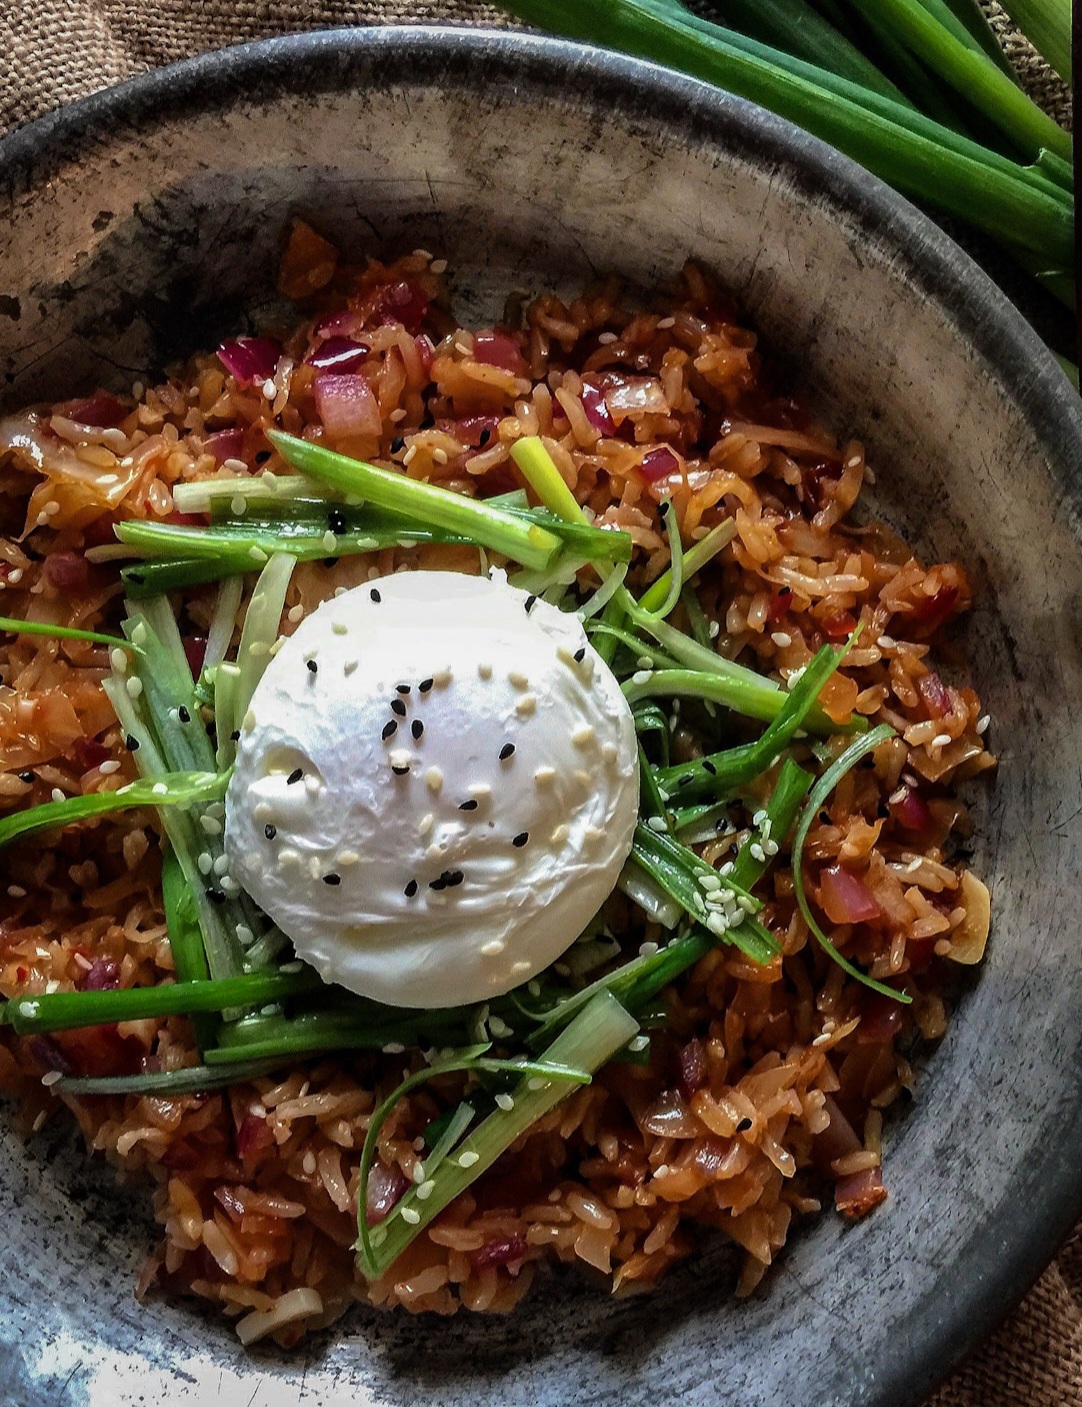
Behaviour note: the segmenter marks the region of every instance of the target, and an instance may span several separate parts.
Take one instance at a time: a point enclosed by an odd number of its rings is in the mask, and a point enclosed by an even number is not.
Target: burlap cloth
[[[0,0],[0,132],[39,116],[54,107],[151,68],[216,47],[294,30],[382,22],[447,22],[483,25],[507,24],[506,16],[497,7],[472,0],[211,0]],[[1014,1314],[931,1399],[926,1407],[1082,1407],[1082,1227],[1078,1228]],[[986,4],[1002,41],[1032,95],[1065,125],[1070,123],[1070,104],[1064,86],[1040,64],[1029,45],[1009,24],[993,0]]]

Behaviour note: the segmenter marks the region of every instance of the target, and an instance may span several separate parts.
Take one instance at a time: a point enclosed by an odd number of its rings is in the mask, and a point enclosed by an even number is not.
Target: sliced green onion
[[[260,574],[247,611],[236,658],[239,675],[234,715],[242,727],[256,688],[271,659],[271,649],[278,638],[286,596],[296,561],[286,554],[272,556]],[[219,736],[219,751],[223,749],[223,739]]]
[[[206,674],[225,660],[230,646],[243,593],[243,580],[238,576],[224,579],[219,588],[208,634],[202,672]]]
[[[560,548],[560,539],[547,530],[504,511],[440,487],[358,461],[272,429],[266,433],[280,454],[295,468],[346,493],[358,494],[366,501],[418,521],[453,531],[535,569],[548,568]]]
[[[64,1076],[51,1087],[55,1092],[84,1096],[137,1094],[166,1098],[229,1087],[261,1077],[281,1066],[282,1062],[270,1060],[242,1062],[214,1067],[198,1065],[167,1071],[150,1071],[132,1075],[81,1077]]]
[[[169,943],[178,982],[205,981],[210,978],[203,938],[194,897],[188,887],[183,868],[172,846],[167,845],[162,859],[162,891]],[[210,1014],[200,1013],[192,1017],[193,1029],[200,1051],[213,1044],[216,1036],[217,1023]]]
[[[144,806],[163,807],[183,807],[222,798],[229,778],[215,772],[184,772],[169,774],[157,780],[139,779],[114,790],[67,798],[62,801],[52,801],[0,818],[0,847],[40,831],[69,825],[116,811]]]
[[[585,521],[581,507],[568,487],[540,437],[530,436],[519,439],[510,448],[511,457],[537,495],[543,505],[566,523],[579,524]]]
[[[426,1197],[420,1198],[416,1187],[409,1189],[378,1227],[370,1228],[367,1221],[365,1190],[375,1156],[380,1123],[399,1096],[399,1090],[371,1118],[361,1158],[358,1199],[358,1266],[369,1280],[380,1277],[434,1218],[493,1164],[515,1140],[564,1099],[569,1081],[582,1072],[591,1076],[636,1034],[640,1026],[609,993],[602,993],[558,1036],[542,1056],[543,1066],[552,1073],[523,1077],[511,1095],[508,1108],[498,1108],[445,1157],[426,1182]],[[431,1069],[419,1073],[426,1079],[431,1077]]]
[[[612,570],[599,587],[577,612],[580,620],[585,621],[599,614],[622,588],[627,572],[627,563],[621,563]]]
[[[735,519],[726,519],[684,552],[683,567],[685,578],[690,579],[731,542],[737,531]],[[666,569],[640,598],[638,607],[653,616],[668,594],[671,584],[671,569]]]
[[[1065,80],[1070,82],[1072,77],[1072,21],[1071,0],[999,0],[1003,8],[1014,23],[1026,36],[1047,62]]]
[[[823,931],[812,913],[806,896],[802,864],[804,844],[811,824],[826,800],[838,783],[862,758],[884,742],[896,736],[893,729],[882,723],[863,737],[851,743],[815,784],[797,824],[793,840],[791,859],[794,891],[800,913],[822,948],[843,970],[869,988],[903,1003],[912,1001],[907,994],[871,977],[842,955]]]
[[[43,622],[4,617],[0,617],[0,631],[13,634],[87,642],[118,648],[128,651],[138,652],[137,647],[127,640],[121,637]]]
[[[617,888],[644,911],[648,918],[669,930],[675,929],[681,918],[683,908],[642,868],[633,854],[625,862],[617,882]]]
[[[21,1035],[75,1029],[98,1024],[204,1012],[217,1013],[232,1008],[283,1001],[318,990],[325,984],[309,969],[296,974],[254,973],[220,980],[192,981],[111,990],[59,992],[13,998],[0,1006],[0,1019]]]

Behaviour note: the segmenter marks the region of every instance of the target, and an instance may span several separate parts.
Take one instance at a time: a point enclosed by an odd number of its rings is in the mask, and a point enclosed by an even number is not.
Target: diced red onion
[[[190,636],[183,639],[183,646],[187,662],[194,678],[197,678],[202,669],[207,647],[207,638],[200,636]]]
[[[817,1167],[824,1172],[828,1172],[831,1164],[841,1157],[860,1150],[862,1145],[853,1127],[832,1096],[827,1094],[824,1103],[824,1111],[828,1117],[828,1125],[813,1139],[813,1157]]]
[[[680,466],[678,458],[668,446],[662,445],[648,451],[643,457],[640,466],[640,471],[648,482],[654,483],[679,471]]]
[[[250,1112],[244,1116],[237,1128],[235,1139],[237,1154],[243,1160],[269,1149],[274,1143],[273,1134],[265,1118]]]
[[[669,407],[660,383],[654,377],[628,376],[610,371],[606,376],[605,403],[614,421],[618,423],[629,415],[650,413],[663,415],[668,413]]]
[[[378,437],[383,426],[378,402],[365,377],[356,373],[324,372],[318,374],[314,383],[314,391],[317,410],[325,428],[335,438],[364,435]]]
[[[44,571],[49,582],[62,592],[77,595],[85,595],[88,590],[90,582],[90,567],[82,553],[70,552],[51,553],[45,558]]]
[[[930,828],[933,823],[933,817],[929,807],[918,791],[906,785],[897,800],[891,803],[891,814],[898,824],[908,831],[921,832]]]
[[[834,641],[846,639],[851,633],[855,627],[856,623],[855,617],[848,611],[834,612],[821,621],[822,630],[827,639]]]
[[[945,585],[929,596],[925,596],[920,599],[909,616],[910,623],[924,626],[927,634],[944,622],[953,610],[959,598],[960,592],[957,586]]]
[[[892,1039],[901,1029],[904,1019],[903,1008],[899,1002],[878,993],[870,993],[865,1001],[856,1035],[857,1041],[861,1043],[883,1043]]]
[[[400,322],[412,336],[419,333],[429,306],[429,299],[422,290],[406,282],[401,282],[385,287],[377,305],[377,322],[382,325]]]
[[[82,737],[75,740],[72,749],[76,762],[83,771],[89,771],[98,766],[109,757],[109,750],[95,738]]]
[[[227,459],[243,459],[244,431],[239,428],[232,428],[211,434],[203,441],[203,451],[214,458],[216,465],[220,465]]]
[[[526,1241],[518,1235],[512,1235],[489,1242],[474,1253],[472,1258],[475,1268],[480,1269],[505,1266],[523,1260],[529,1250]]]
[[[772,595],[767,606],[767,615],[770,622],[777,625],[789,612],[792,601],[792,593],[790,589],[785,589],[784,591],[780,590]]]
[[[518,344],[510,334],[497,330],[478,332],[474,337],[473,356],[479,362],[497,367],[520,376],[525,370],[525,363]]]
[[[841,464],[832,460],[821,460],[803,471],[801,479],[801,492],[803,497],[817,512],[822,510],[830,496],[828,490],[834,488],[843,473]]]
[[[350,372],[359,369],[363,364],[370,351],[370,347],[366,344],[344,336],[328,336],[315,351],[311,353],[307,359],[308,364],[318,369],[340,372]]]
[[[389,1168],[379,1161],[373,1163],[367,1182],[366,1199],[367,1218],[370,1226],[382,1221],[386,1217],[401,1198],[410,1184],[396,1163]]]
[[[951,712],[952,704],[948,689],[936,672],[930,671],[918,678],[916,686],[931,718],[941,718]]]
[[[496,415],[486,415],[478,414],[465,416],[457,419],[441,419],[436,421],[436,428],[452,436],[462,444],[475,448],[485,448],[496,438],[500,417]]]
[[[837,1210],[856,1220],[865,1215],[886,1198],[887,1193],[882,1181],[881,1169],[877,1167],[848,1175],[839,1179],[835,1189],[835,1203]]]
[[[360,320],[356,314],[346,309],[324,315],[313,325],[313,336],[320,338],[328,338],[335,335],[350,336],[358,330],[361,325]]]
[[[95,958],[85,974],[80,985],[82,990],[91,991],[102,991],[116,989],[120,983],[120,967],[118,962],[111,957]]]
[[[282,349],[278,342],[270,338],[245,336],[227,340],[220,345],[217,352],[218,357],[225,368],[241,386],[260,384],[273,377]]]
[[[820,902],[831,921],[836,924],[853,924],[873,920],[881,915],[881,908],[871,891],[859,877],[839,864],[825,867],[820,876]]]
[[[704,1086],[707,1082],[708,1075],[705,1052],[702,1042],[694,1037],[680,1050],[679,1059],[681,1089],[688,1098]]]
[[[131,408],[112,394],[104,391],[99,391],[90,396],[54,407],[54,413],[83,426],[102,429],[119,426],[131,413]]]
[[[584,378],[581,396],[584,411],[591,426],[604,435],[611,437],[616,435],[617,429],[606,404],[602,388]]]
[[[426,376],[430,374],[434,355],[434,348],[430,339],[425,335],[417,335],[414,339],[415,346],[424,372]]]
[[[702,1126],[687,1106],[679,1090],[671,1089],[664,1091],[646,1111],[640,1120],[642,1128],[659,1137],[680,1138],[691,1138],[702,1136]]]

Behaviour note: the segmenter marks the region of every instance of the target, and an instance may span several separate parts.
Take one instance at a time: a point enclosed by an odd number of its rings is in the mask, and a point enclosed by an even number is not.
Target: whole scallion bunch
[[[987,234],[1064,304],[1074,308],[1074,211],[1071,138],[1021,90],[976,0],[716,0],[693,10],[679,0],[503,0],[506,9],[545,30],[619,50],[685,72],[768,108],[838,148],[914,200]],[[1070,72],[1070,0],[1012,0],[1006,7],[1062,75]]]

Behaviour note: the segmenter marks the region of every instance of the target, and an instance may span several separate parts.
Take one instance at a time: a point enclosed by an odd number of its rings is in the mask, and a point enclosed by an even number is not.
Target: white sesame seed
[[[478,673],[480,678],[484,680],[490,680],[494,671],[491,663],[486,662],[478,663]]]
[[[247,507],[247,502],[245,497],[241,494],[237,494],[232,497],[230,504],[231,512],[236,516],[242,516],[246,513]]]
[[[220,886],[224,893],[232,897],[236,897],[241,891],[241,887],[230,875],[226,874],[220,877]]]
[[[253,711],[250,707],[246,712],[242,721],[241,727],[244,732],[249,733],[253,731],[256,725],[256,719]]]
[[[346,661],[345,662],[343,668],[344,675],[348,677],[354,673],[358,667],[359,661],[356,659],[351,659]]]
[[[527,689],[529,682],[527,676],[518,671],[510,671],[508,675],[508,679],[512,686],[519,689]]]
[[[333,531],[327,530],[322,537],[321,542],[324,549],[328,554],[332,554],[336,551],[337,545],[337,540]]]
[[[649,941],[641,944],[638,951],[640,956],[647,957],[655,955],[659,950],[659,945],[655,942]]]
[[[7,894],[13,898],[20,898],[25,897],[27,893],[26,889],[19,885],[15,884],[10,884],[7,889]]]
[[[113,670],[117,673],[122,675],[127,672],[128,664],[128,658],[127,653],[122,647],[114,647],[110,653],[110,660]]]
[[[667,330],[671,328],[675,325],[675,317],[669,316],[659,320],[656,325],[658,330]]]
[[[248,557],[252,560],[260,564],[264,564],[269,560],[268,555],[264,550],[257,545],[253,545],[248,552]]]
[[[509,1093],[502,1092],[495,1096],[495,1101],[499,1108],[509,1113],[516,1106],[513,1098]]]
[[[718,891],[721,887],[721,879],[715,874],[702,873],[697,876],[697,883],[706,893]]]
[[[58,1082],[62,1077],[62,1072],[58,1070],[50,1070],[41,1077],[41,1084],[47,1088]]]
[[[242,924],[238,924],[235,930],[237,939],[243,947],[248,947],[254,942],[255,936],[253,932],[249,926]],[[282,972],[292,969],[298,971],[301,969],[301,963],[284,965],[281,969]]]
[[[527,693],[521,696],[515,705],[515,711],[517,715],[524,717],[533,715],[536,711],[537,705],[537,700],[535,695]]]
[[[753,842],[749,847],[749,852],[754,860],[760,863],[764,863],[766,858],[762,845],[758,842]]]
[[[610,742],[604,744],[601,749],[601,754],[605,764],[612,765],[618,760],[619,750],[616,744]]]
[[[791,636],[787,633],[783,631],[777,631],[772,633],[770,638],[775,645],[781,648],[791,645],[792,641]]]
[[[336,859],[336,865],[340,868],[346,868],[351,867],[359,863],[361,858],[358,852],[352,849],[344,849],[337,854]]]
[[[425,782],[429,790],[435,794],[439,794],[442,788],[444,779],[442,771],[437,767],[430,767],[425,774]]]
[[[708,637],[712,640],[717,638],[720,633],[720,622],[716,620],[710,622],[708,630]]]
[[[952,741],[951,735],[942,733],[935,736],[932,740],[931,746],[941,748],[949,745]]]
[[[222,826],[220,822],[209,816],[205,815],[200,818],[200,824],[205,833],[210,836],[218,836],[222,834]]]
[[[565,823],[559,825],[551,832],[550,839],[551,844],[559,846],[565,844],[569,837],[570,832],[569,826]]]
[[[976,725],[976,731],[978,735],[984,735],[990,724],[990,716],[986,714],[979,719]]]
[[[420,1213],[416,1210],[410,1207],[401,1207],[400,1214],[403,1220],[411,1225],[417,1225],[420,1221]]]
[[[332,633],[338,636],[345,636],[348,632],[348,625],[342,621],[334,621],[331,627]]]
[[[440,275],[446,272],[448,265],[447,260],[442,258],[433,260],[430,265],[430,271],[434,274]]]
[[[610,331],[606,331],[599,334],[597,340],[600,345],[610,345],[616,342],[617,338],[616,334]]]
[[[669,1172],[668,1164],[662,1163],[655,1170],[653,1176],[658,1179],[668,1176]]]
[[[445,687],[450,684],[452,677],[451,667],[447,666],[439,670],[432,676],[435,687]]]
[[[586,724],[579,727],[572,733],[571,738],[573,745],[579,748],[585,748],[593,745],[596,740],[596,733],[594,728],[590,724]]]
[[[66,800],[66,794],[60,787],[54,787],[51,791],[51,800],[55,803],[59,803]]]
[[[217,857],[213,863],[213,870],[214,874],[220,877],[228,873],[229,863],[228,857],[223,854]]]
[[[142,681],[137,677],[133,676],[126,679],[126,691],[133,700],[139,698],[143,692],[143,686]]]
[[[106,760],[100,764],[98,770],[101,775],[112,775],[119,771],[121,765],[119,761],[115,760]]]
[[[23,579],[24,571],[22,568],[15,568],[8,573],[7,582],[12,585],[16,585]]]
[[[535,980],[531,980],[527,985],[527,989],[530,995],[536,998],[541,995],[541,986],[539,982]]]
[[[203,852],[198,857],[197,862],[197,866],[200,872],[205,876],[210,874],[213,867],[213,857],[207,852]]]
[[[476,1165],[479,1160],[480,1155],[473,1151],[466,1151],[459,1155],[458,1162],[459,1166],[464,1169],[468,1169]]]
[[[435,1181],[431,1179],[427,1179],[418,1185],[416,1191],[416,1195],[419,1200],[427,1200],[431,1195],[435,1188]]]
[[[647,1048],[650,1043],[650,1039],[648,1035],[642,1034],[633,1038],[628,1045],[628,1049],[633,1052],[639,1052]]]
[[[538,1090],[544,1087],[547,1082],[544,1078],[535,1076],[529,1079],[527,1083],[527,1088],[532,1091]]]
[[[886,634],[881,634],[878,638],[877,644],[881,650],[889,650],[897,647],[897,643],[895,639]]]
[[[587,771],[580,769],[575,771],[574,776],[574,780],[579,787],[588,790],[592,789],[593,781],[591,774]]]
[[[605,831],[593,826],[588,826],[584,832],[584,839],[587,844],[595,844],[604,839]]]
[[[668,828],[664,819],[659,816],[649,816],[646,821],[647,827],[659,834],[666,832]]]
[[[406,450],[402,460],[404,467],[409,467],[415,458],[417,453],[417,446],[411,443]]]
[[[539,786],[544,786],[551,785],[557,776],[555,768],[548,766],[542,766],[537,769],[534,774],[534,781]]]
[[[481,946],[480,951],[484,956],[490,957],[499,956],[505,951],[506,945],[504,941],[500,939],[492,939]]]
[[[401,1054],[405,1052],[405,1045],[399,1042],[388,1042],[382,1048],[383,1053],[393,1055]]]
[[[652,677],[652,670],[648,669],[640,669],[631,675],[632,684],[639,686],[647,684]]]
[[[309,1150],[304,1155],[302,1162],[302,1168],[305,1175],[310,1176],[314,1175],[317,1169],[317,1160],[313,1151]]]
[[[506,1036],[511,1034],[511,1027],[497,1015],[492,1015],[489,1019],[489,1028],[493,1036]]]
[[[512,964],[511,970],[513,975],[521,977],[530,971],[531,967],[531,962],[524,960],[518,960]]]

